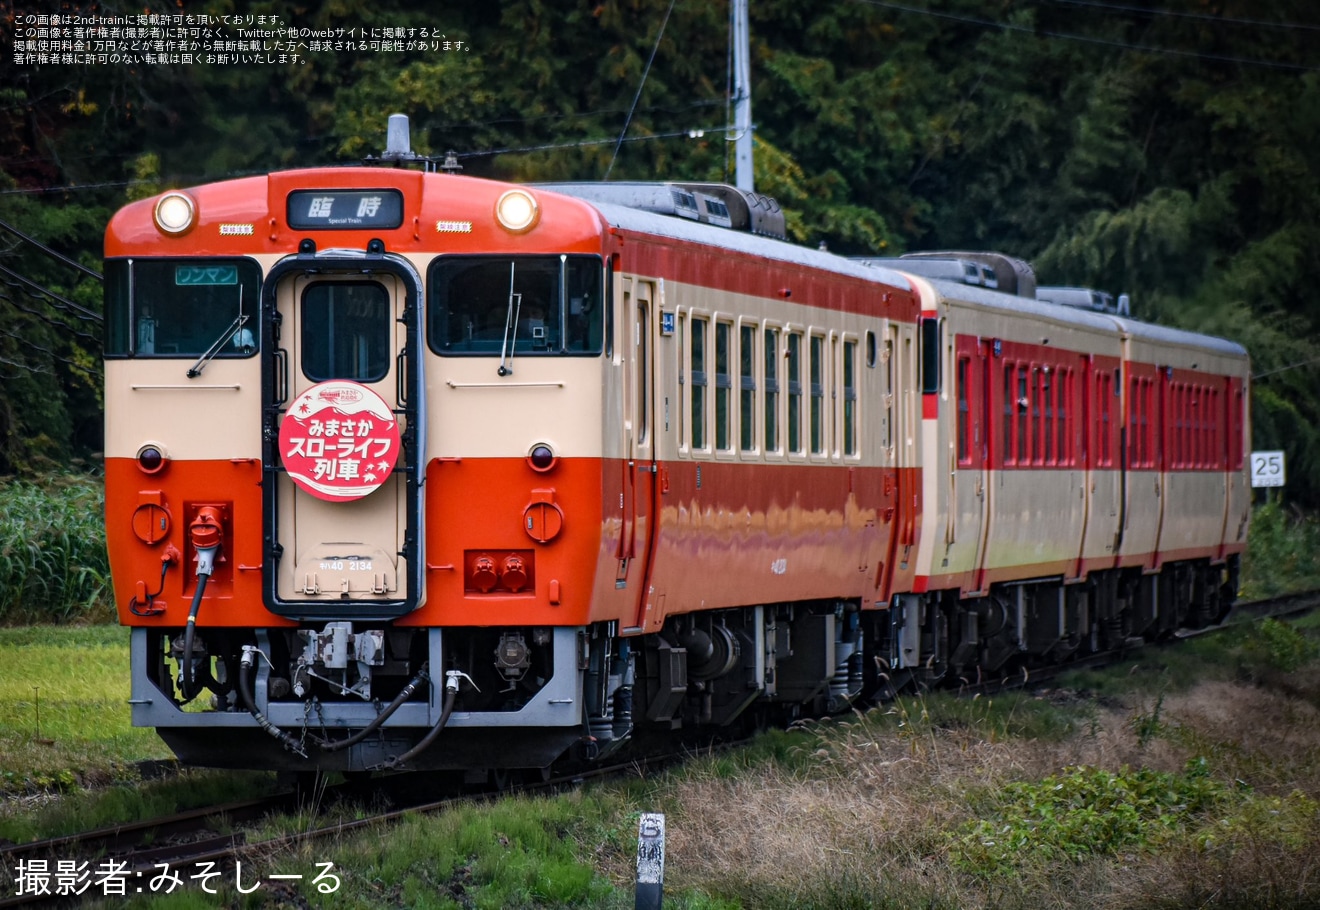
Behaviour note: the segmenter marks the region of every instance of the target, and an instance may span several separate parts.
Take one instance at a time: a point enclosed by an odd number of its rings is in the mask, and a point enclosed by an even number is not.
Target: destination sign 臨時
[[[288,223],[291,228],[305,230],[395,229],[403,223],[402,194],[394,189],[368,189],[364,190],[300,190],[291,192],[287,198]]]

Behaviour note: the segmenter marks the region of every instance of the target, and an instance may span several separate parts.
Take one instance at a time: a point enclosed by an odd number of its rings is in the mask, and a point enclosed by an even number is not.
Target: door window
[[[301,363],[304,376],[315,382],[342,379],[366,383],[378,382],[389,373],[391,358],[390,332],[393,322],[388,292],[382,285],[372,282],[318,282],[307,287],[302,298],[301,327]]]

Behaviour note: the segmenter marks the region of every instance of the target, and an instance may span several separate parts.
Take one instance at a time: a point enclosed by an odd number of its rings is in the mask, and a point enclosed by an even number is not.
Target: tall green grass
[[[103,483],[100,478],[77,475],[55,475],[38,482],[19,480],[0,481],[0,624],[111,619],[113,607],[108,560],[105,543]]]
[[[1262,599],[1293,591],[1313,590],[1320,586],[1320,521],[1314,516],[1297,513],[1277,502],[1271,501],[1254,508],[1248,539],[1248,551],[1244,562],[1241,592],[1244,599]]]

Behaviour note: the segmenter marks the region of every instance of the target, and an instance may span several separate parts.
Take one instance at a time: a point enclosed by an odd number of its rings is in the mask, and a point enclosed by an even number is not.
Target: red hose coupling
[[[505,558],[501,578],[503,585],[509,590],[516,593],[520,591],[526,586],[528,579],[523,559],[517,555],[510,555]]]
[[[481,556],[474,560],[472,574],[472,584],[479,592],[486,593],[493,589],[498,581],[498,574],[494,561],[488,556]]]
[[[220,516],[213,507],[201,507],[195,519],[191,522],[189,530],[191,543],[196,550],[214,549],[220,545],[223,534]]]

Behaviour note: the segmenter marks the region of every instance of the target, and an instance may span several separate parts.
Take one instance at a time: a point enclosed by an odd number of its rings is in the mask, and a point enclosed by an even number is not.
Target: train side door
[[[890,557],[887,563],[894,568],[890,575],[899,590],[911,582],[915,569],[911,559],[917,539],[917,523],[921,510],[916,440],[916,434],[920,429],[917,418],[918,381],[914,343],[915,328],[909,324],[889,322],[885,339],[885,358],[887,365],[885,377],[885,435],[889,437],[895,470],[895,523],[890,540]]]
[[[950,429],[952,436],[947,451],[941,448],[940,460],[948,459],[948,490],[944,534],[944,555],[940,566],[946,574],[960,576],[960,586],[965,590],[979,590],[979,571],[983,554],[986,487],[984,450],[986,442],[983,367],[980,341],[974,336],[956,335],[953,345],[953,411]]]
[[[970,503],[974,519],[972,526],[976,541],[973,565],[975,570],[973,585],[977,592],[986,591],[985,574],[986,543],[989,532],[989,516],[992,512],[993,487],[990,481],[993,448],[991,439],[992,419],[991,397],[993,374],[992,341],[969,344],[967,351],[969,440],[965,452],[960,448],[959,456],[966,455],[968,472],[975,478],[975,488]]]
[[[265,511],[272,539],[267,542],[263,571],[267,604],[275,612],[298,619],[332,619],[345,611],[388,618],[404,614],[422,603],[421,510],[417,468],[422,435],[420,358],[421,292],[419,279],[410,268],[353,267],[327,262],[314,269],[296,262],[274,269],[268,280],[265,377],[266,412]]]
[[[656,348],[653,325],[658,298],[655,282],[625,278],[621,352],[624,381],[623,398],[623,451],[620,536],[616,552],[619,561],[615,587],[635,589],[636,626],[643,625],[648,599],[647,583],[651,552],[655,534],[654,512],[657,488],[654,433],[655,415],[654,353]]]

